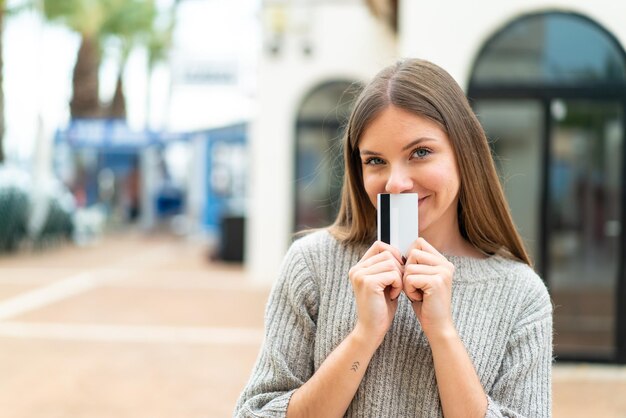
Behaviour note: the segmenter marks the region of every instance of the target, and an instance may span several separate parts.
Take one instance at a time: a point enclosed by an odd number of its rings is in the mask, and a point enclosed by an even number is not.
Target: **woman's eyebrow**
[[[403,151],[407,150],[423,142],[434,142],[438,141],[434,138],[428,137],[421,137],[412,141],[403,147],[402,150]]]
[[[402,151],[406,151],[406,150],[416,146],[424,142],[434,142],[438,141],[434,138],[428,137],[421,137],[412,141],[406,145],[402,148]],[[378,156],[382,155],[381,153],[365,149],[359,149],[359,151],[360,155],[367,156]]]
[[[379,156],[383,154],[373,151],[372,151],[360,149],[359,151],[360,155],[377,156]]]

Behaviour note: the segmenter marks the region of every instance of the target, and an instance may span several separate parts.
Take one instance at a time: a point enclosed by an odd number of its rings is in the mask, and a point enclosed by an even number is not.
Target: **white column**
[[[371,16],[364,2],[312,2],[313,7],[307,11],[308,25],[306,37],[311,47],[311,55],[303,53],[302,44],[303,36],[301,32],[287,33],[277,55],[270,55],[265,48],[260,57],[257,97],[258,110],[251,125],[248,144],[250,159],[247,191],[248,195],[246,235],[245,262],[249,278],[255,281],[272,281],[276,279],[280,264],[291,241],[294,216],[294,183],[295,131],[298,108],[306,94],[321,83],[337,79],[368,80],[373,74],[396,58],[396,41],[390,32]],[[346,30],[346,22],[349,22],[350,30]]]

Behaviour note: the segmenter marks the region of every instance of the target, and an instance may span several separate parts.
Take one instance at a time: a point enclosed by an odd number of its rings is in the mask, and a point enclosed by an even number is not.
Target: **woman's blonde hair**
[[[516,259],[531,265],[531,261],[515,227],[497,175],[490,148],[484,131],[471,108],[463,91],[453,78],[443,69],[428,61],[416,59],[405,59],[380,71],[363,90],[355,102],[343,139],[345,171],[340,208],[336,219],[329,229],[336,238],[345,243],[367,245],[376,240],[376,211],[369,199],[363,185],[361,160],[358,147],[361,136],[368,125],[380,112],[391,105],[427,118],[439,124],[449,137],[459,166],[460,184],[458,208],[458,221],[461,235],[476,248],[486,254],[500,254],[506,257]]]

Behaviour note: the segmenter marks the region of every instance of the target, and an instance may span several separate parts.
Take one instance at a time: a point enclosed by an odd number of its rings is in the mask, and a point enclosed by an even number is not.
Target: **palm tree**
[[[103,33],[105,38],[113,37],[118,41],[120,61],[114,96],[107,112],[107,116],[117,118],[126,118],[126,112],[125,99],[123,89],[123,74],[129,57],[133,47],[141,44],[143,39],[151,32],[157,15],[157,11],[153,0],[115,0],[116,3],[112,9],[103,27]]]
[[[73,75],[73,95],[70,103],[71,117],[125,117],[125,101],[123,91],[122,77],[128,58],[133,47],[140,45],[148,47],[149,59],[154,61],[152,50],[156,48],[152,44],[154,39],[166,38],[169,42],[163,43],[162,49],[168,47],[171,37],[171,28],[160,29],[157,25],[157,9],[153,0],[42,0],[44,17],[52,21],[60,22],[81,36],[81,42]],[[115,93],[111,104],[105,109],[100,103],[98,94],[99,84],[98,72],[104,43],[112,38],[118,40],[120,59],[119,70]]]
[[[101,59],[101,42],[102,30],[110,8],[112,0],[93,1],[87,0],[42,0],[43,15],[51,21],[59,22],[80,35],[81,40],[73,73],[72,83],[73,87],[72,97],[70,101],[70,112],[72,118],[89,117],[97,117],[101,116],[99,97],[99,82],[98,71]]]

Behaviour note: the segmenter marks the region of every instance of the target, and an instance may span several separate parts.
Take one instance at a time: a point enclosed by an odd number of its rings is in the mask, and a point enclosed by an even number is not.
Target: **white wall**
[[[311,6],[300,19],[306,19],[308,27],[306,33],[299,32],[291,37],[288,32],[279,52],[275,57],[262,50],[260,62],[257,95],[258,108],[250,130],[250,160],[246,238],[246,267],[250,278],[259,281],[273,281],[276,277],[279,266],[291,240],[294,213],[294,144],[296,115],[302,99],[317,85],[325,81],[339,79],[367,80],[383,67],[393,62],[397,55],[396,42],[391,32],[372,17],[362,1],[310,2]],[[310,39],[313,53],[309,56],[302,53],[302,39]]]
[[[622,1],[606,0],[554,0],[549,2],[540,0],[512,0],[506,1],[478,0],[470,2],[444,1],[426,3],[412,0],[400,0],[400,27],[399,50],[401,56],[425,58],[445,68],[465,90],[469,82],[471,67],[482,45],[498,30],[513,20],[527,13],[555,10],[579,13],[592,19],[614,35],[624,47],[626,43],[626,26],[624,22],[626,15],[626,6]]]
[[[570,11],[585,15],[602,25],[626,45],[625,5],[613,0],[558,0],[549,2],[538,0],[513,0],[506,2],[487,0],[464,2],[445,1],[424,3],[412,0],[400,0],[400,31],[397,39],[370,15],[363,0],[325,2],[313,1],[283,3],[302,9],[294,11],[287,6],[286,35],[277,55],[273,56],[263,49],[260,59],[257,96],[258,107],[250,129],[249,201],[247,207],[246,252],[246,267],[251,280],[273,281],[291,238],[294,213],[293,189],[295,117],[302,98],[317,85],[325,81],[340,79],[367,80],[383,67],[391,63],[398,57],[418,57],[428,59],[442,66],[465,88],[474,59],[484,42],[498,30],[513,20],[527,13],[553,10]],[[309,39],[313,50],[311,57],[302,53],[302,40]],[[297,27],[290,34],[290,18]],[[277,3],[264,2],[265,12],[272,5]],[[266,36],[269,29],[266,25],[263,30]]]

